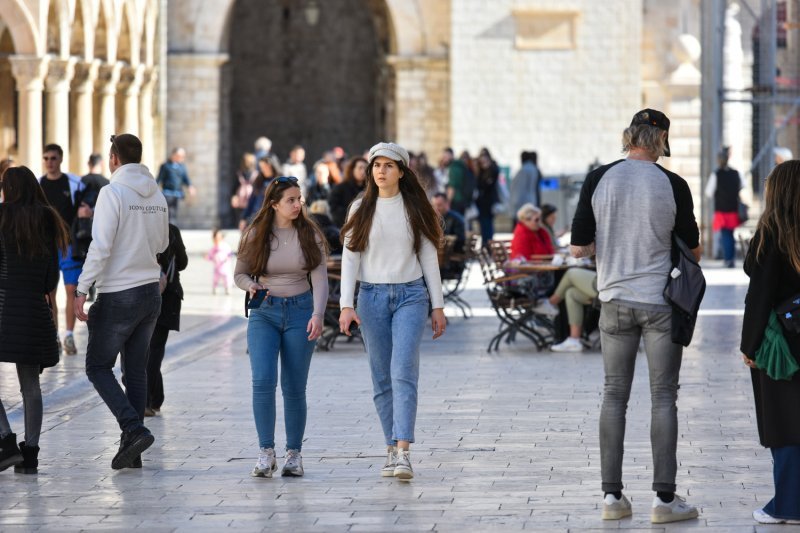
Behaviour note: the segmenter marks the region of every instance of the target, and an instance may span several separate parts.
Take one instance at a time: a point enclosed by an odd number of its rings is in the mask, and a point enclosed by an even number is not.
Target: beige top
[[[309,284],[307,272],[304,268],[305,262],[296,229],[292,228],[273,228],[272,246],[267,266],[268,272],[259,276],[258,282],[269,289],[269,296],[284,297],[296,296],[306,292],[313,287],[314,315],[323,316],[328,298],[328,285],[326,260],[324,253],[320,264],[310,274],[312,284]],[[234,275],[236,285],[247,292],[252,282],[250,275],[251,270],[248,264],[242,259],[237,259]]]

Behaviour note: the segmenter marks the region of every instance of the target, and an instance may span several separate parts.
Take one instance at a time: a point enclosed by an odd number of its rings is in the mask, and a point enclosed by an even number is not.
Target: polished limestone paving
[[[332,351],[315,353],[308,388],[309,417],[303,452],[306,476],[298,479],[249,477],[258,450],[250,403],[250,380],[241,292],[234,289],[231,296],[210,296],[211,268],[200,252],[211,245],[207,232],[187,232],[191,266],[182,279],[187,292],[182,332],[171,335],[164,367],[167,400],[160,416],[145,421],[156,437],[141,470],[113,471],[109,465],[118,445],[119,429],[83,374],[86,329],[82,324],[76,332],[80,353],[43,372],[45,419],[39,475],[23,477],[10,469],[0,473],[0,531],[79,530],[215,531],[232,528],[248,531],[581,531],[590,529],[747,531],[792,530],[786,526],[756,526],[750,513],[771,498],[771,457],[758,443],[749,377],[737,350],[747,278],[739,271],[708,267],[709,286],[693,344],[684,353],[679,404],[678,492],[700,508],[701,518],[668,526],[652,526],[649,520],[651,469],[649,434],[649,394],[645,357],[640,353],[629,410],[624,469],[625,492],[634,505],[632,518],[602,522],[597,421],[602,397],[603,362],[599,353],[560,354],[536,351],[528,340],[520,339],[489,355],[485,347],[498,326],[475,270],[465,295],[475,308],[475,317],[466,320],[449,311],[450,324],[443,339],[423,342],[416,441],[411,454],[416,477],[410,484],[380,477],[385,450],[373,405],[367,359],[359,343],[338,342]],[[0,364],[0,392],[16,432],[22,433],[21,404],[12,365]],[[279,394],[276,442],[281,456],[285,442]]]

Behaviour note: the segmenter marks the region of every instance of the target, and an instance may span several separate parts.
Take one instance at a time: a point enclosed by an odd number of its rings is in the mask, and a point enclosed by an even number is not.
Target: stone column
[[[169,53],[167,70],[169,76],[166,125],[167,131],[167,147],[181,146],[187,150],[187,166],[190,178],[199,192],[193,199],[184,201],[179,212],[179,227],[184,228],[209,228],[219,223],[219,216],[222,202],[229,201],[227,181],[220,191],[220,115],[221,67],[228,59],[227,54]],[[168,154],[159,154],[159,158],[164,158]]]
[[[75,58],[67,59],[51,59],[45,81],[46,115],[44,139],[46,143],[55,143],[61,146],[64,151],[62,170],[69,169],[69,138],[70,134],[69,113],[69,104],[70,86],[74,73]]]
[[[158,71],[157,67],[151,67],[144,70],[140,92],[139,101],[139,126],[140,136],[143,146],[143,153],[142,162],[146,166],[153,172],[155,171],[155,142],[153,112],[153,93],[155,85],[158,79]]]
[[[410,150],[416,151],[425,150],[431,157],[450,144],[451,133],[450,106],[449,61],[447,57],[421,56],[389,56],[386,61],[394,68],[396,83],[395,91],[396,99],[396,141]]]
[[[47,72],[49,57],[23,56],[10,56],[12,72],[17,84],[19,116],[18,123],[18,155],[20,163],[29,167],[37,176],[41,175],[42,147],[42,93],[44,86],[44,78]]]
[[[96,116],[97,120],[93,144],[94,151],[106,155],[110,144],[109,137],[116,133],[123,133],[116,131],[115,118],[115,100],[121,67],[120,63],[100,64],[98,71],[98,75],[95,87],[98,96]]]
[[[89,62],[82,62],[76,63],[72,87],[73,100],[70,144],[71,154],[69,170],[74,173],[80,175],[85,173],[85,163],[93,151],[94,127],[93,99],[95,83],[97,78],[100,64],[99,59]]]
[[[119,83],[119,93],[121,97],[121,108],[123,112],[122,119],[122,133],[127,133],[139,136],[139,101],[140,89],[143,81],[144,65],[138,65],[134,67],[126,66],[122,68]]]

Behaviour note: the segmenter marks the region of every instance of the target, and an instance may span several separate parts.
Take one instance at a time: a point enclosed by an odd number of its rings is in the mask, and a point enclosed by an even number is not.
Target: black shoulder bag
[[[694,255],[685,242],[673,233],[672,244],[672,269],[670,273],[663,293],[666,300],[672,307],[672,313],[671,336],[674,343],[688,346],[692,338],[698,311],[706,289],[706,281],[699,263],[695,260]]]

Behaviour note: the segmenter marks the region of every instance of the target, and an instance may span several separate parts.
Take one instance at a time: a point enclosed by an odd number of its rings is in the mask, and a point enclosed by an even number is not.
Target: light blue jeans
[[[677,469],[676,453],[678,433],[677,402],[682,354],[682,346],[671,341],[671,313],[640,310],[613,302],[603,302],[599,324],[605,374],[604,394],[600,417],[600,448],[602,487],[603,492],[623,491],[622,472],[626,413],[631,390],[640,338],[644,339],[645,349],[649,372],[651,403],[651,416],[650,433],[653,463],[653,491],[674,492]]]
[[[361,283],[357,301],[362,333],[368,354],[373,384],[374,401],[381,423],[387,445],[394,445],[399,440],[414,442],[414,431],[417,407],[417,391],[419,372],[419,349],[424,328],[428,318],[429,300],[427,289],[422,278],[411,282],[395,284],[383,284]]]
[[[286,298],[268,296],[258,309],[250,309],[247,336],[252,375],[253,403],[254,417],[260,448],[275,448],[274,438],[276,417],[276,390],[278,378],[278,359],[280,355],[281,367],[280,376],[282,393],[284,401],[284,415],[287,438],[287,449],[301,450],[307,415],[306,388],[311,359],[316,341],[309,341],[306,329],[313,311],[313,294],[309,291],[300,295]]]

